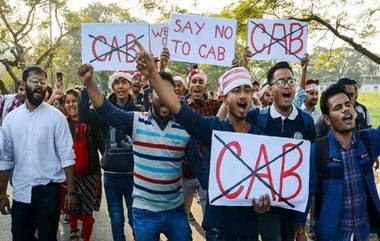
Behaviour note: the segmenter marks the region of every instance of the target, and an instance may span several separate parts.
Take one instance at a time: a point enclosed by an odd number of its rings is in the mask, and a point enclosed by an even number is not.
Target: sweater
[[[185,130],[193,137],[200,141],[205,146],[206,152],[205,161],[206,159],[206,168],[202,165],[198,168],[194,165],[191,165],[193,171],[197,178],[200,180],[202,187],[207,187],[210,168],[210,157],[211,151],[212,131],[217,130],[234,132],[233,127],[228,119],[220,120],[216,117],[203,117],[198,113],[194,112],[191,108],[184,104],[183,103],[180,112],[175,115],[176,121],[184,126]],[[226,235],[245,236],[257,236],[257,213],[255,213],[252,207],[213,206],[207,202],[203,222],[204,229],[213,228],[221,229]],[[251,128],[249,133],[254,134],[259,134],[263,133],[250,122]]]
[[[132,143],[131,138],[123,131],[113,127],[108,124],[103,122],[96,113],[95,110],[90,108],[89,98],[86,88],[81,93],[78,104],[78,116],[81,121],[90,125],[95,128],[101,128],[105,141],[105,149],[102,156],[101,166],[104,172],[104,175],[132,175],[134,165]],[[115,94],[111,94],[108,99],[115,106],[126,111],[137,111],[138,109],[134,104],[132,97],[130,95],[127,103],[124,107],[117,106],[117,102]]]

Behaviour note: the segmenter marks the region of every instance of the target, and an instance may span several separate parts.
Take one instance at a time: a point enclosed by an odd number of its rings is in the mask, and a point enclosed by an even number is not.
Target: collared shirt
[[[301,107],[301,109],[305,111],[310,114],[310,115],[313,119],[315,125],[317,124],[319,120],[322,115],[322,113],[315,108],[314,111],[309,111],[304,103],[303,103]]]
[[[1,123],[5,118],[7,114],[13,110],[21,105],[21,102],[19,96],[16,94],[12,94],[10,95],[6,95],[1,97],[0,104],[0,126],[1,124]]]
[[[350,241],[353,234],[356,241],[364,241],[368,240],[369,226],[367,215],[367,207],[366,203],[367,199],[364,181],[361,173],[356,146],[357,144],[354,136],[348,150],[340,149],[341,157],[343,161],[344,172],[343,185],[343,195],[342,208],[339,226],[339,230],[338,235],[335,240],[338,241]]]
[[[14,200],[25,203],[31,203],[31,191],[33,186],[45,185],[51,182],[59,183],[65,181],[65,176],[63,168],[74,165],[73,141],[66,118],[61,112],[48,104],[43,103],[31,112],[24,104],[7,115],[3,123],[4,147],[0,160],[0,170],[12,170],[11,184],[13,188],[13,196]]]
[[[297,109],[293,104],[292,111],[288,117],[286,117],[280,114],[276,109],[274,105],[275,104],[271,105],[270,110],[270,114],[273,119],[280,118],[280,116],[282,120],[288,119],[291,120],[295,120],[298,114],[298,110]]]
[[[209,99],[206,101],[201,100],[200,104],[196,104],[190,97],[187,101],[187,104],[195,111],[199,113],[203,116],[216,116],[220,107],[222,103],[222,101],[213,99]]]

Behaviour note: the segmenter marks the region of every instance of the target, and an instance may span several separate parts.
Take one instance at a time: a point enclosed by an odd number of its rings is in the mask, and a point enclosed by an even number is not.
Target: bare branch
[[[13,80],[15,84],[16,86],[19,80],[16,75],[13,71],[12,66],[6,61],[3,62],[2,60],[1,62],[5,67],[8,73],[11,77]]]
[[[4,23],[7,29],[11,34],[14,39],[16,35],[15,34],[15,33],[10,25],[10,24],[7,20],[6,16],[4,14],[4,10],[3,12],[1,8],[0,11],[0,17]]]
[[[17,41],[21,40],[26,36],[27,36],[32,29],[33,29],[34,25],[35,11],[32,16],[32,19],[29,25],[29,27],[25,32],[21,34],[19,38],[17,38]]]
[[[63,32],[63,28],[62,25],[59,20],[58,13],[58,7],[56,4],[55,8],[55,12],[54,10],[55,14],[55,18],[58,26],[59,28],[60,34],[61,36]]]
[[[46,51],[44,52],[46,53],[42,54],[36,62],[36,64],[40,64],[49,56],[54,52],[55,52],[56,48],[60,46],[61,44],[61,40],[65,37],[69,35],[75,31],[79,29],[79,27],[76,27],[59,36],[54,45]]]
[[[26,28],[28,26],[32,16],[32,14],[33,16],[36,9],[36,6],[40,3],[37,1],[35,1],[31,7],[27,15],[27,18],[25,22],[22,26],[15,34],[16,36],[22,33]]]
[[[10,92],[7,88],[3,80],[0,79],[0,90],[3,95],[10,94]]]
[[[320,18],[319,16],[315,15],[310,15],[304,18],[296,18],[294,17],[289,19],[292,19],[300,21],[304,21],[308,22],[315,21],[329,29],[333,34],[350,45],[356,50],[366,56],[373,61],[378,64],[380,64],[380,56],[377,55],[361,45],[356,42],[351,38],[347,36],[342,34],[328,22]]]

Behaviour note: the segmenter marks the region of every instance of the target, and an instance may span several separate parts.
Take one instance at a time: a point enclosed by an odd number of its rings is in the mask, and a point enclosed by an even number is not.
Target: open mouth
[[[237,104],[238,107],[241,112],[245,112],[248,105],[246,102],[241,102]]]
[[[344,116],[343,119],[344,122],[352,122],[353,118],[354,117],[350,114],[348,114]]]
[[[286,98],[290,99],[291,95],[291,93],[289,92],[283,92],[282,95],[285,99]]]

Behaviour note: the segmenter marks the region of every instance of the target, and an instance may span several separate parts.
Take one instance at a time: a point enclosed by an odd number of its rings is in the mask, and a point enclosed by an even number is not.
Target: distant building
[[[369,75],[361,76],[359,80],[359,82],[361,86],[361,90],[374,91],[380,91],[380,68],[376,70],[374,75]]]
[[[372,75],[366,75],[362,76],[358,79],[354,79],[358,82],[360,90],[369,91],[380,91],[380,68]],[[329,81],[331,82],[322,82],[320,85],[320,90],[322,91],[332,84],[337,83],[335,82]]]

